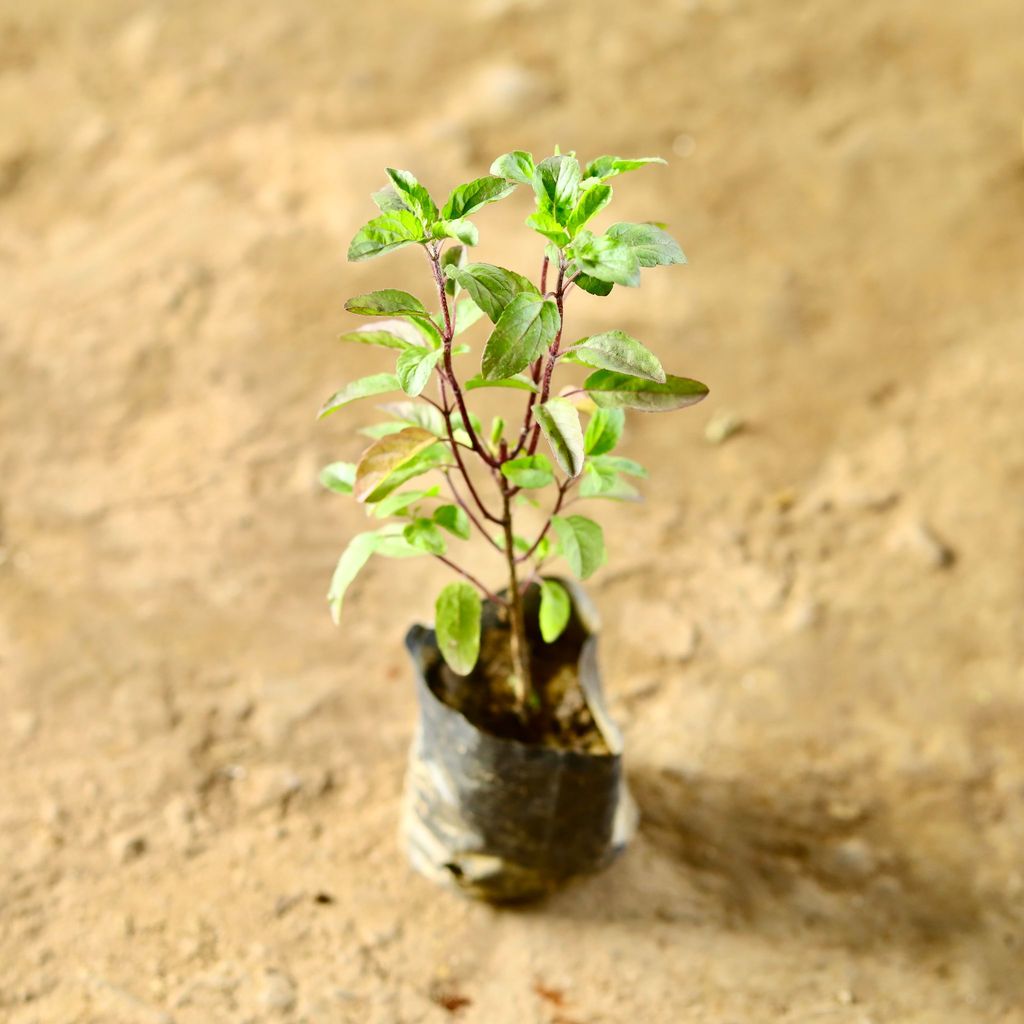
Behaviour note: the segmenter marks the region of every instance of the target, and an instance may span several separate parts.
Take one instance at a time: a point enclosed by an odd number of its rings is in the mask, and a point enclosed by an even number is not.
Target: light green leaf
[[[415,349],[411,348],[399,354],[396,366],[396,374],[402,389],[407,394],[414,397],[421,394],[429,380],[434,368],[441,357],[442,352],[438,350]]]
[[[405,558],[422,556],[427,553],[421,548],[410,544],[401,533],[403,529],[402,524],[389,524],[378,531],[380,538],[375,553],[380,556],[391,558]]]
[[[532,155],[524,151],[516,151],[499,156],[492,164],[490,168],[491,174],[503,177],[522,184],[532,184],[535,167]]]
[[[348,259],[355,262],[367,260],[411,243],[424,241],[424,229],[413,212],[399,210],[383,214],[363,226],[353,239],[348,250]]]
[[[446,295],[453,298],[457,293],[459,287],[455,278],[455,272],[465,264],[469,250],[461,244],[445,248],[440,257],[440,265],[446,279],[445,284]]]
[[[426,188],[420,184],[410,172],[387,167],[386,171],[392,182],[396,191],[407,207],[413,211],[425,226],[429,226],[436,220],[438,215],[437,208]]]
[[[441,238],[450,237],[455,238],[467,246],[476,246],[479,241],[479,232],[475,225],[470,221],[462,219],[453,219],[451,220],[439,220],[433,225],[431,233],[433,238]]]
[[[529,216],[525,221],[526,225],[546,238],[560,249],[569,244],[570,236],[566,228],[560,225],[554,214],[547,210],[538,210]]]
[[[569,477],[577,477],[582,470],[585,458],[584,449],[584,436],[577,409],[572,403],[562,398],[551,398],[546,402],[539,405],[534,409],[534,414],[560,467]]]
[[[403,512],[411,506],[425,499],[436,497],[441,489],[436,485],[430,488],[412,491],[398,491],[389,495],[374,506],[374,515],[378,518],[386,518]]]
[[[472,671],[479,657],[482,606],[479,594],[469,583],[457,582],[445,586],[438,598],[435,607],[435,621],[438,647],[445,661],[456,674],[466,676]]]
[[[476,304],[490,318],[493,323],[497,322],[505,308],[517,295],[525,293],[538,295],[536,287],[524,276],[504,268],[483,263],[472,263],[462,268],[456,275],[456,280],[467,292]]]
[[[444,555],[447,546],[445,539],[438,527],[430,518],[418,518],[406,525],[403,531],[403,537],[408,544],[429,554],[436,555]]]
[[[484,315],[482,310],[472,298],[466,297],[458,301],[454,316],[455,324],[454,335],[458,336],[478,321]]]
[[[435,510],[433,520],[437,525],[463,540],[468,540],[470,536],[470,522],[467,514],[461,507],[451,504],[445,504]]]
[[[351,383],[331,396],[323,405],[318,412],[317,416],[321,419],[331,414],[340,408],[358,399],[369,397],[400,389],[400,384],[396,375],[388,373],[383,373],[365,377]]]
[[[663,383],[666,377],[664,369],[657,357],[638,341],[620,329],[587,337],[567,351],[564,356],[566,360],[597,368],[606,369],[624,373]]]
[[[613,450],[618,443],[624,427],[625,413],[622,409],[609,409],[599,408],[590,416],[585,435],[585,450],[588,455],[595,456],[600,456]]]
[[[634,251],[641,267],[652,267],[661,265],[686,264],[686,257],[676,241],[664,230],[656,225],[648,223],[616,223],[609,228],[606,235],[627,245]]]
[[[389,185],[382,189],[371,194],[371,198],[380,210],[385,213],[392,212],[406,211],[411,212],[410,208],[396,191],[393,186]]]
[[[505,429],[505,422],[503,418],[495,415],[492,419],[489,435],[489,443],[492,449],[497,451]]]
[[[437,442],[434,446],[425,450],[395,470],[392,474],[380,487],[374,495],[374,500],[386,497],[407,481],[443,466],[449,466],[450,451],[443,442]]]
[[[463,218],[472,214],[487,205],[502,199],[511,193],[516,187],[514,183],[507,180],[505,176],[486,176],[459,186],[451,193],[441,213],[442,218],[447,219]]]
[[[421,427],[429,431],[437,437],[446,439],[447,435],[444,419],[439,409],[426,403],[401,401],[382,404],[379,408],[383,411],[407,424]]]
[[[567,517],[553,517],[551,522],[558,540],[560,552],[566,559],[575,576],[581,579],[586,579],[604,563],[606,557],[602,529],[598,524],[586,517],[579,515],[572,515]]]
[[[524,374],[517,374],[507,378],[496,380],[489,380],[479,376],[471,378],[465,382],[463,386],[465,390],[470,391],[482,388],[506,388],[522,390],[539,393],[539,388],[530,377]]]
[[[570,214],[578,200],[581,172],[578,160],[573,155],[555,155],[542,161],[536,167],[532,182],[534,190],[538,198],[538,211],[550,213],[559,224],[566,225]]]
[[[423,451],[437,444],[437,439],[432,433],[419,427],[411,426],[400,432],[380,438],[364,451],[357,465],[354,487],[354,493],[357,500],[362,503],[379,501],[398,486],[391,479],[394,474]]]
[[[396,433],[405,428],[408,424],[404,422],[392,421],[379,423],[360,428],[358,432],[362,435],[374,439]]]
[[[619,174],[651,164],[666,164],[665,160],[659,157],[650,157],[627,159],[607,155],[596,158],[588,164],[582,174],[585,179],[597,178],[602,180],[606,180]]]
[[[640,265],[637,255],[630,246],[616,239],[605,236],[598,237],[583,229],[572,244],[572,255],[574,263],[586,274],[599,280],[635,287],[640,284]]]
[[[590,460],[590,464],[607,467],[617,472],[624,473],[639,478],[647,478],[649,474],[646,468],[636,461],[625,457],[609,455],[597,455]],[[622,410],[600,410],[610,412],[622,412]]]
[[[585,468],[579,491],[580,498],[601,498],[625,501],[640,501],[639,492],[630,484],[622,479],[616,470],[608,466],[589,460]]]
[[[329,464],[322,469],[318,481],[327,489],[339,494],[352,494],[356,464],[340,461]]]
[[[594,216],[610,202],[613,194],[611,187],[603,184],[597,184],[584,191],[570,214],[567,225],[570,235],[574,235]]]
[[[333,621],[337,625],[340,620],[343,600],[348,587],[376,550],[379,540],[376,532],[364,532],[353,537],[345,549],[338,562],[332,577],[327,596]]]
[[[540,453],[532,455],[526,455],[507,461],[501,465],[501,473],[516,486],[525,489],[535,489],[544,487],[554,483],[555,479],[553,468],[548,458]]]
[[[584,383],[584,388],[598,406],[604,408],[628,408],[648,412],[670,411],[692,405],[701,400],[707,395],[708,389],[704,384],[691,379],[668,375],[664,384],[629,375],[605,370],[599,370],[589,376]]]
[[[556,580],[546,579],[541,581],[540,592],[539,623],[542,638],[547,643],[552,643],[563,633],[570,620],[571,612],[571,599],[564,586]]]
[[[401,350],[413,347],[422,347],[424,343],[423,335],[411,324],[405,321],[396,319],[376,324],[368,324],[355,330],[346,332],[339,336],[339,341],[377,346]],[[396,330],[395,325],[400,325],[405,331]]]
[[[489,380],[508,379],[523,370],[548,348],[558,331],[560,317],[554,300],[527,293],[518,295],[509,302],[499,318],[485,346],[482,363],[482,375]]]
[[[346,310],[362,315],[394,317],[403,315],[426,318],[430,315],[420,300],[405,291],[394,289],[384,289],[349,299],[345,304]]]

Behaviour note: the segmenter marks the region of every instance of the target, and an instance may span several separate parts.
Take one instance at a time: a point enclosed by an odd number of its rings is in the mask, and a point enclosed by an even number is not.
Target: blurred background
[[[656,0],[629,5],[511,0],[371,4],[0,0],[0,1018],[13,1024],[206,1024],[266,1021],[505,1024],[1024,1021],[1024,287],[1024,11],[1019,2]],[[511,148],[549,154],[556,143],[581,154],[664,155],[670,164],[617,178],[614,220],[664,219],[691,259],[601,301],[576,292],[570,313],[575,336],[618,325],[652,346],[670,370],[708,382],[712,397],[678,416],[632,418],[624,450],[652,468],[644,506],[602,509],[611,561],[591,587],[605,620],[602,661],[644,821],[633,849],[609,871],[527,911],[499,911],[453,899],[410,874],[394,835],[414,698],[401,638],[410,621],[428,618],[444,574],[423,561],[371,566],[351,596],[343,629],[331,627],[323,597],[334,562],[363,513],[317,486],[320,465],[357,456],[369,403],[315,424],[319,402],[349,379],[386,368],[380,354],[338,346],[346,296],[389,285],[430,293],[415,252],[352,266],[343,257],[387,165],[408,168],[441,197]],[[534,273],[539,253],[522,194],[479,214],[480,257]]]

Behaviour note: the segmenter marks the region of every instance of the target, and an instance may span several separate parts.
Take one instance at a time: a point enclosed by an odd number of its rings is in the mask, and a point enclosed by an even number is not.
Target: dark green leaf
[[[578,202],[570,214],[567,226],[571,235],[575,235],[586,223],[611,201],[612,195],[612,187],[602,184],[598,184],[589,188],[581,194]]]
[[[575,285],[590,294],[600,297],[607,296],[612,290],[614,286],[611,282],[602,281],[589,275],[580,272],[575,279]],[[571,268],[574,275],[578,269],[574,263]]]
[[[438,597],[435,608],[435,623],[438,647],[446,663],[458,675],[468,675],[476,664],[479,655],[482,606],[479,594],[469,583],[457,582],[447,585]]]
[[[606,180],[619,174],[654,163],[665,164],[665,160],[659,157],[652,157],[625,159],[615,156],[605,156],[596,158],[588,164],[582,174],[585,179],[596,178]]]
[[[388,373],[382,373],[365,377],[351,383],[331,396],[323,405],[318,412],[318,418],[323,418],[355,400],[401,389],[396,375]]]
[[[484,388],[507,388],[523,390],[538,393],[540,389],[526,374],[517,374],[511,377],[497,380],[490,380],[477,376],[467,380],[463,386],[468,391]]]
[[[396,191],[393,186],[388,185],[376,192],[372,193],[371,197],[379,209],[385,213],[392,212],[407,211],[411,212],[410,208]]]
[[[383,254],[408,244],[424,240],[424,229],[413,213],[401,210],[383,214],[363,226],[353,239],[348,250],[348,260],[353,261],[363,261]]]
[[[607,369],[632,375],[663,383],[666,377],[664,369],[657,357],[638,341],[620,329],[587,337],[567,351],[564,356],[567,360],[596,368]]]
[[[534,285],[524,276],[504,268],[483,263],[472,263],[462,268],[456,275],[456,280],[491,320],[496,323],[507,305],[519,294],[539,294]]]
[[[557,306],[553,300],[527,293],[518,295],[509,302],[499,318],[485,346],[482,363],[482,375],[489,380],[508,379],[523,370],[548,348],[558,331],[559,321]]]
[[[547,643],[552,643],[562,634],[568,624],[571,614],[571,599],[564,586],[556,580],[546,579],[541,581],[540,592],[539,625],[542,638]]]
[[[548,458],[541,453],[531,455],[526,455],[504,462],[501,467],[501,473],[516,486],[525,489],[535,489],[544,487],[554,483],[555,479],[552,465]]]
[[[606,235],[598,237],[585,230],[578,235],[572,246],[572,256],[575,263],[584,273],[601,280],[633,287],[638,286],[640,281],[640,265],[637,255],[629,245]]]
[[[624,427],[625,413],[622,409],[608,409],[598,408],[590,417],[585,435],[585,452],[592,456],[599,456],[613,450],[618,443]]]
[[[570,477],[578,476],[584,465],[584,437],[577,409],[572,403],[562,398],[551,398],[546,402],[539,405],[534,409],[534,414],[560,467]]]
[[[413,211],[425,226],[429,226],[436,220],[438,215],[437,208],[426,188],[420,184],[410,172],[391,168],[387,168],[387,174],[391,179],[397,193],[402,199],[407,207]]]
[[[624,374],[605,370],[599,370],[589,376],[584,383],[584,388],[599,407],[608,408],[629,408],[648,412],[669,411],[695,404],[707,395],[709,388],[695,380],[669,375],[663,384]]]
[[[602,529],[597,523],[581,515],[572,515],[564,518],[556,516],[552,518],[552,526],[558,539],[560,552],[566,559],[575,576],[581,579],[586,579],[604,563],[606,557]]]
[[[410,348],[400,354],[397,361],[396,374],[402,389],[407,394],[414,397],[419,395],[424,389],[430,377],[442,354],[440,350],[431,350]]]
[[[436,524],[431,519],[423,518],[418,518],[406,525],[403,531],[403,537],[407,543],[429,554],[436,555],[441,555],[445,553],[447,544],[443,535]]]
[[[356,465],[348,462],[334,462],[324,467],[319,476],[319,482],[327,489],[339,494],[352,494]]]
[[[396,472],[422,452],[436,444],[438,439],[431,433],[419,427],[411,426],[400,432],[380,438],[364,451],[357,465],[354,489],[356,499],[362,503],[379,501],[398,486],[390,479]]]
[[[433,520],[436,524],[461,539],[468,540],[470,536],[470,522],[467,514],[461,507],[451,504],[444,504],[434,511]]]
[[[487,205],[503,198],[510,194],[516,186],[504,176],[486,176],[458,187],[451,193],[440,215],[446,219],[462,218],[470,215]]]
[[[430,315],[421,301],[407,292],[395,289],[383,289],[349,299],[345,304],[346,310],[362,315],[394,317],[403,315],[426,318]]]
[[[535,167],[532,155],[524,151],[516,151],[499,156],[492,164],[490,168],[491,174],[503,177],[527,185],[532,184]]]
[[[686,264],[686,257],[676,241],[664,230],[656,225],[648,223],[617,223],[609,228],[606,235],[627,245],[634,251],[641,267],[652,267],[661,265]]]

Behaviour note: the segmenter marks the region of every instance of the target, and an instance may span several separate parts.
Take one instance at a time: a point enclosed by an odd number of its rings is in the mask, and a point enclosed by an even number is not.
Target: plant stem
[[[540,396],[537,400],[540,404],[544,404],[549,396],[553,371],[557,359],[563,329],[564,309],[564,290],[565,267],[564,260],[559,270],[555,295],[559,319],[559,326],[555,337],[548,351],[548,358],[545,366]],[[540,429],[539,423],[535,422],[528,449],[530,456],[535,453],[539,441]],[[530,402],[528,414],[532,412],[534,403]]]
[[[488,589],[483,583],[470,573],[443,555],[437,554],[433,556],[478,588],[485,597],[499,605],[508,606],[508,602]]]
[[[512,683],[521,713],[525,713],[533,694],[530,666],[530,653],[526,634],[523,596],[520,591],[517,576],[517,560],[515,554],[511,504],[511,485],[504,479],[501,484],[503,503],[503,525],[508,576],[508,598],[507,605],[510,616],[510,650],[513,669]],[[502,461],[508,457],[507,443],[502,440],[501,455]]]

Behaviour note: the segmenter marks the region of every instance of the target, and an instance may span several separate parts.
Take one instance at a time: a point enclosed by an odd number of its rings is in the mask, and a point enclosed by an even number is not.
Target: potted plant
[[[659,223],[615,223],[599,234],[587,225],[612,200],[611,178],[661,160],[603,156],[582,165],[573,152],[535,161],[519,150],[497,158],[488,175],[455,188],[441,209],[408,171],[387,169],[390,184],[372,196],[381,214],[362,227],[349,246],[348,259],[360,262],[408,245],[419,245],[425,254],[434,309],[405,290],[383,289],[348,300],[346,309],[373,320],[342,335],[343,340],[392,350],[396,368],[351,382],[326,400],[318,415],[327,417],[355,400],[397,394],[380,406],[387,419],[362,431],[372,440],[356,461],[327,465],[320,478],[328,489],[353,496],[380,525],[352,538],[339,561],[327,597],[337,622],[347,587],[372,556],[437,558],[458,575],[436,599],[434,629],[413,625],[405,639],[415,670],[421,718],[410,760],[403,830],[415,868],[453,888],[495,901],[537,896],[572,876],[601,867],[630,839],[636,816],[622,777],[620,736],[603,705],[596,658],[596,616],[578,585],[546,571],[559,558],[576,580],[585,580],[606,561],[602,528],[572,506],[595,499],[638,500],[632,479],[647,475],[638,462],[613,454],[628,409],[659,413],[692,405],[708,393],[703,383],[665,373],[657,357],[639,341],[616,329],[570,341],[565,329],[566,306],[575,288],[603,297],[615,286],[637,287],[643,269],[686,262],[680,248]],[[525,223],[544,239],[537,280],[496,264],[468,260],[479,233],[469,217],[522,186],[532,190],[536,205]],[[496,416],[486,426],[469,406],[486,389],[506,389],[523,400],[515,422]],[[501,570],[502,585],[453,550],[476,534]],[[477,353],[464,334],[480,320],[490,321]],[[556,370],[582,366],[586,378],[561,387]]]

